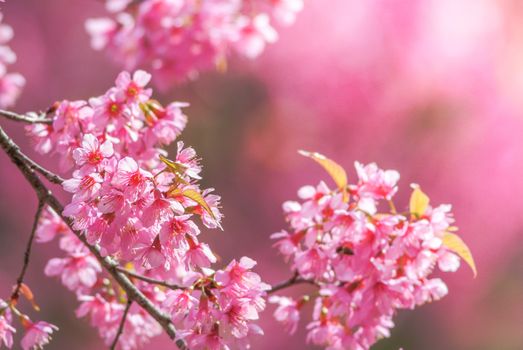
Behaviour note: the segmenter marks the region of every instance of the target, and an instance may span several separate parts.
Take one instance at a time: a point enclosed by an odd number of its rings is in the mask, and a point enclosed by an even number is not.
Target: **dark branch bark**
[[[26,164],[28,157],[23,154],[18,147],[0,126],[0,145],[4,150],[11,160],[18,168],[40,198],[42,198],[64,221],[81,242],[85,245],[96,258],[104,268],[114,279],[126,293],[129,299],[135,301],[155,319],[162,327],[171,339],[175,340],[176,344],[180,350],[184,350],[188,349],[184,341],[180,339],[176,339],[176,331],[169,317],[155,306],[129,279],[125,274],[117,270],[117,263],[109,257],[103,257],[98,246],[90,245],[83,234],[79,231],[72,228],[72,220],[62,215],[63,207],[52,193],[43,183],[32,168]]]
[[[26,165],[30,168],[37,171],[38,172],[42,175],[49,181],[52,183],[59,184],[61,185],[63,183],[64,179],[48,170],[43,167],[28,157],[23,154],[22,154],[25,158]]]
[[[287,280],[283,281],[272,286],[270,290],[267,291],[267,294],[271,294],[283,289],[284,289],[297,284],[305,284],[303,283],[319,286],[312,280],[305,279],[299,276],[296,272],[292,277]]]
[[[132,304],[132,300],[128,299],[120,324],[112,344],[110,347],[110,350],[115,350],[118,343],[118,341],[120,337],[123,332],[124,327],[127,317],[130,308]]]
[[[56,184],[60,184],[65,180],[53,172],[46,169],[28,157],[23,154],[21,154],[24,158],[25,165],[38,172],[41,174],[49,181]],[[32,117],[27,116],[19,115],[15,113],[3,110],[0,110],[0,115],[9,119],[29,123],[49,123],[53,121],[51,119],[41,118],[36,119]]]
[[[27,123],[32,124],[40,124],[38,123],[46,124],[50,124],[54,121],[53,120],[44,116],[42,117],[35,116],[21,115],[10,111],[2,110],[0,108],[0,116],[1,116],[14,121]]]

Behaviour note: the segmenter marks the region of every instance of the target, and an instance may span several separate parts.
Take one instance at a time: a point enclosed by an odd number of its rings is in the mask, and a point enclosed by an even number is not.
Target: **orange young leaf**
[[[19,290],[21,295],[22,295],[31,303],[34,310],[39,311],[40,311],[40,307],[37,304],[34,298],[34,296],[30,288],[25,283],[21,283],[20,288]]]

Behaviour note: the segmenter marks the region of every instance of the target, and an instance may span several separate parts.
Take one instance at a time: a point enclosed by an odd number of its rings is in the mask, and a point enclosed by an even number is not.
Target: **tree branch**
[[[65,180],[58,175],[46,169],[28,157],[25,154],[19,153],[23,157],[24,163],[27,166],[43,175],[46,179],[52,183],[59,184],[63,184],[61,183]],[[28,118],[30,117],[20,116],[14,113],[2,110],[0,110],[0,116],[14,116],[22,118]],[[18,120],[21,121],[27,121],[25,120]],[[14,119],[17,120],[19,119]]]
[[[10,300],[16,302],[19,297],[20,290],[22,286],[24,279],[30,260],[32,246],[35,235],[37,228],[39,219],[42,212],[45,204],[45,200],[39,196],[39,201],[32,228],[26,247],[24,254],[24,258],[23,265],[18,278],[17,279],[17,283],[11,295]]]
[[[43,117],[34,116],[22,115],[9,111],[3,110],[0,109],[0,116],[1,116],[14,121],[27,123],[32,124],[40,124],[38,123],[47,124],[52,124],[53,120],[49,118]]]
[[[127,317],[130,308],[132,304],[132,300],[128,299],[120,324],[114,339],[111,346],[110,345],[110,350],[115,350],[118,343],[118,341],[120,337],[123,332],[124,327]]]
[[[184,350],[189,350],[183,339],[176,339],[176,331],[169,317],[155,306],[129,279],[125,274],[117,270],[117,263],[113,261],[110,257],[103,257],[98,246],[90,245],[87,241],[85,236],[79,231],[73,229],[72,220],[63,215],[63,206],[52,193],[43,183],[32,168],[26,164],[28,157],[24,155],[10,137],[0,128],[0,145],[4,150],[11,160],[18,168],[35,191],[39,197],[44,199],[47,204],[58,214],[76,236],[90,251],[105,269],[116,281],[126,293],[129,299],[135,301],[155,319],[162,327],[172,340],[174,340],[179,349]]]
[[[295,273],[292,277],[287,280],[283,281],[272,286],[271,285],[271,289],[267,291],[267,294],[271,294],[283,289],[284,289],[297,284],[305,284],[303,283],[311,284],[317,286],[319,286],[312,280],[305,279],[301,277],[300,277],[298,273],[296,271]]]
[[[64,181],[64,179],[43,167],[24,154],[20,154],[25,158],[24,160],[27,166],[32,169],[35,170],[45,177],[46,179],[52,183],[58,184],[61,185]]]
[[[166,287],[167,288],[175,290],[176,289],[185,289],[185,288],[177,285],[145,276],[128,270],[122,267],[118,266],[117,265],[116,269],[121,272],[133,278],[135,278],[148,283]]]

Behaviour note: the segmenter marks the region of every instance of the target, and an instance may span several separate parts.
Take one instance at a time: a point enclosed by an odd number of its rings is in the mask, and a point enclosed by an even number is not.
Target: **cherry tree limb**
[[[53,172],[46,169],[37,163],[27,156],[23,155],[25,165],[35,170],[41,174],[49,181],[56,184],[60,184],[65,180]],[[8,119],[28,123],[47,123],[48,121],[52,122],[52,119],[40,118],[35,118],[28,116],[20,115],[9,111],[1,110],[0,108],[0,116],[5,117]]]
[[[24,115],[18,114],[13,112],[0,109],[0,116],[1,116],[14,121],[27,123],[32,124],[52,124],[53,120],[49,118],[47,118],[43,114],[41,118],[37,114],[31,115]]]
[[[30,158],[24,155],[25,159],[26,165],[27,166],[32,169],[35,170],[45,177],[46,179],[52,183],[57,184],[63,184],[61,183],[65,180],[58,175],[46,169],[34,161]]]

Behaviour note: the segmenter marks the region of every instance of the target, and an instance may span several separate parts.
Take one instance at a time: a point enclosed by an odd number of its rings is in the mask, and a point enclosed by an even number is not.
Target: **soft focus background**
[[[480,272],[475,280],[466,264],[455,274],[444,276],[451,292],[444,300],[412,311],[400,312],[391,338],[381,341],[374,349],[475,350],[523,350],[523,2],[519,0],[308,0],[295,25],[280,31],[279,43],[269,46],[260,59],[252,62],[233,60],[226,74],[206,73],[197,81],[155,95],[164,103],[174,100],[189,101],[189,124],[181,139],[196,148],[203,160],[205,186],[214,186],[223,197],[224,231],[206,232],[205,237],[224,262],[247,254],[259,262],[258,272],[271,284],[289,276],[288,268],[272,247],[268,235],[285,227],[280,203],[296,197],[296,190],[302,185],[316,183],[327,176],[312,162],[297,155],[297,148],[322,152],[345,166],[354,179],[353,161],[376,162],[382,167],[396,169],[402,174],[397,206],[405,207],[411,181],[421,184],[434,203],[452,203],[460,231],[473,252]],[[27,77],[27,85],[15,111],[45,110],[56,99],[81,99],[102,94],[112,83],[119,70],[103,53],[92,51],[83,25],[86,18],[106,14],[101,0],[12,0],[2,5],[5,21],[16,31],[11,46],[18,55],[18,63],[12,68]],[[8,295],[22,262],[22,255],[36,204],[35,196],[5,156],[0,153],[0,296]],[[61,327],[48,349],[99,349],[103,346],[86,321],[74,319],[75,297],[56,280],[43,277],[45,262],[58,251],[53,244],[35,246],[28,281],[42,307],[43,318]],[[307,349],[303,330],[287,337],[271,318],[273,308],[269,305],[261,322],[267,336],[254,340],[253,349]],[[35,155],[19,124],[0,122],[29,154]],[[164,337],[147,348],[174,348]],[[297,287],[284,293],[303,291],[308,287]]]

